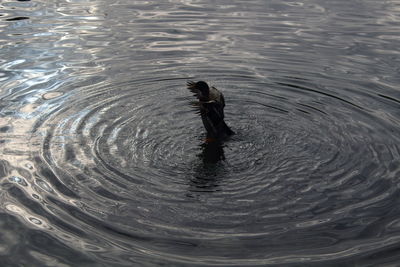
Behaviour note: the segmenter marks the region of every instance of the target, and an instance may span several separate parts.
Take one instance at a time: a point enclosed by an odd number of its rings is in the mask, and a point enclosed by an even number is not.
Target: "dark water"
[[[171,266],[353,266],[400,264],[400,86],[400,2],[367,0],[333,1],[314,0],[296,1],[211,1],[181,0],[159,1],[99,0],[15,1],[3,0],[0,5],[0,214],[0,266]],[[203,146],[204,132],[200,119],[190,108],[191,95],[185,88],[185,81],[202,79],[209,82],[225,93],[227,122],[237,134],[221,147]]]

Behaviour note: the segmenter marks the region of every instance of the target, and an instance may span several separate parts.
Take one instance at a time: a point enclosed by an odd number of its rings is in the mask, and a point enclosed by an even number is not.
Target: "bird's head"
[[[203,81],[198,81],[197,83],[196,81],[195,87],[199,90],[201,94],[201,98],[203,98],[205,100],[209,98],[209,87],[207,83]]]

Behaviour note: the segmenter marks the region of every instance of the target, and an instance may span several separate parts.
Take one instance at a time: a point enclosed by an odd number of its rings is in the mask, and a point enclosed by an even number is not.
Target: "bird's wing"
[[[219,124],[224,118],[223,106],[219,102],[211,101],[213,102],[209,102],[201,103],[201,110],[202,108],[205,112],[205,113],[215,125]]]
[[[214,138],[218,138],[220,136],[221,132],[221,126],[224,122],[223,117],[223,107],[220,102],[214,101],[209,101],[211,102],[207,102],[201,103],[200,113],[205,127],[209,136]]]
[[[187,84],[187,89],[193,93],[195,97],[199,98],[197,99],[202,99],[203,97],[203,96],[200,90],[196,87],[196,83],[192,81],[188,81]]]

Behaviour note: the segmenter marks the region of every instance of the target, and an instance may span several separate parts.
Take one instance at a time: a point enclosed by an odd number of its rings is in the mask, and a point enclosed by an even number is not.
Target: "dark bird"
[[[215,141],[220,141],[234,134],[234,133],[226,124],[224,120],[224,112],[225,102],[223,94],[218,90],[214,86],[210,88],[206,82],[202,81],[195,82],[191,81],[187,81],[187,88],[196,96],[199,101],[197,102],[192,102],[193,106],[197,109],[202,118],[203,124],[207,132],[207,138],[206,142]]]

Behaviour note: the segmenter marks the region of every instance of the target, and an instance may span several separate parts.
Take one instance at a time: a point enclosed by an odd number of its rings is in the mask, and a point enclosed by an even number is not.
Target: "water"
[[[400,165],[399,161],[400,83],[400,1],[338,1],[309,0],[299,1],[215,1],[179,0],[161,1],[95,0],[17,1],[3,0],[0,5],[0,198],[0,266],[338,266],[374,266],[400,263]],[[205,80],[223,91],[226,101],[226,121],[237,134],[221,147],[205,146],[203,142],[205,135],[201,120],[190,108],[191,94],[185,88],[186,80]]]

